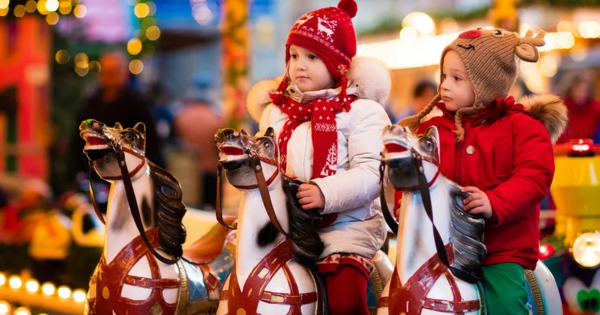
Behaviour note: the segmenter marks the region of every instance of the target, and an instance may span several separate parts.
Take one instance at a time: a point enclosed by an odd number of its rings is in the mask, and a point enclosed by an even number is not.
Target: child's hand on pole
[[[464,204],[464,210],[471,214],[483,214],[484,219],[491,219],[493,212],[489,199],[485,193],[478,188],[473,186],[462,187],[461,191],[465,193],[471,193],[471,195],[463,200]]]
[[[307,184],[303,184],[299,186],[297,198],[299,198],[299,202],[302,206],[302,209],[307,210],[318,208],[324,208],[325,204],[325,199],[323,194],[320,189],[317,185]]]

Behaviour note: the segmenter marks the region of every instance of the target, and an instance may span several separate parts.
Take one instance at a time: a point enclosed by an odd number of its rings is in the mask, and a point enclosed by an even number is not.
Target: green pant
[[[500,264],[483,266],[484,278],[482,282],[484,288],[487,310],[489,315],[513,315],[530,314],[527,307],[528,299],[528,293],[525,287],[525,277],[523,271],[523,267],[514,263],[502,263]]]

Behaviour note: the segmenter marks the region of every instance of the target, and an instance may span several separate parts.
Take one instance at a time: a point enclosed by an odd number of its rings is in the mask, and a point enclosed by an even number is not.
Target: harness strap
[[[222,171],[223,167],[221,163],[218,163],[217,174],[217,186],[216,207],[216,217],[218,222],[223,226],[230,229],[235,230],[237,229],[237,223],[235,226],[231,226],[226,223],[223,218],[221,200],[221,181]]]
[[[179,279],[150,279],[142,277],[127,275],[123,283],[128,285],[140,287],[145,288],[161,288],[165,289],[172,288],[179,288]]]

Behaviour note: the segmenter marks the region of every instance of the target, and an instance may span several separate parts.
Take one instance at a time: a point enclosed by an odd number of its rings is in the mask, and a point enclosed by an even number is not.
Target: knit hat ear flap
[[[408,127],[414,135],[416,134],[419,127],[421,123],[421,120],[433,110],[435,106],[435,103],[442,99],[438,93],[433,99],[423,110],[416,115],[410,116],[401,120],[396,124],[404,127]]]
[[[460,142],[464,140],[464,129],[462,126],[462,117],[476,114],[483,106],[484,105],[478,105],[476,106],[468,107],[459,109],[456,113],[455,116],[455,124],[456,128],[455,135],[456,142]]]

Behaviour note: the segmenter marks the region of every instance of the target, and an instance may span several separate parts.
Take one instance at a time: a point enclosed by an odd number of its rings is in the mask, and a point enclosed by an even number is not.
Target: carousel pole
[[[248,14],[248,0],[224,0],[223,39],[223,62],[222,62],[224,77],[223,87],[224,103],[224,114],[226,118],[227,126],[237,130],[244,123],[245,113],[245,99],[248,88],[248,52],[250,48],[249,33],[247,28]]]

